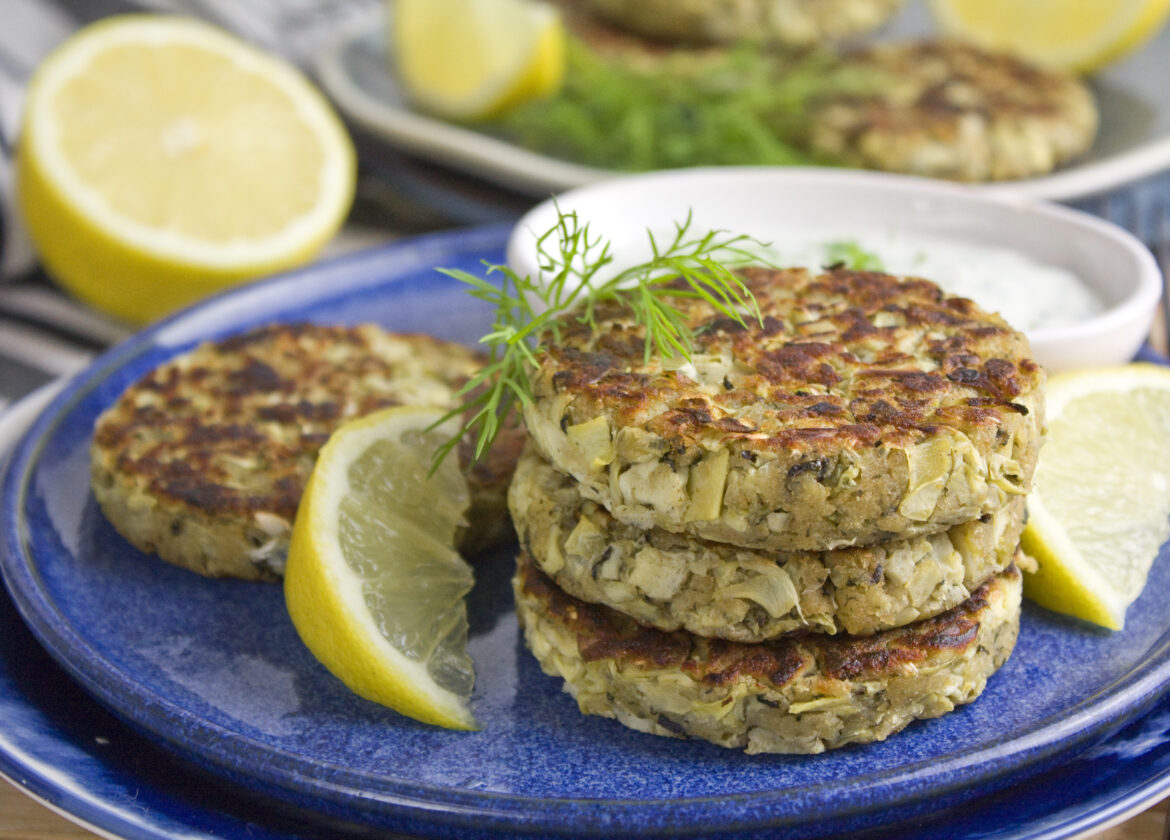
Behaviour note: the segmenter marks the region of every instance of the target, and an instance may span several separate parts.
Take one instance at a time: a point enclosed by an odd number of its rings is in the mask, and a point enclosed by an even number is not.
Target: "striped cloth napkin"
[[[184,14],[208,20],[310,71],[311,58],[336,34],[358,20],[367,18],[383,0],[0,0],[0,409],[46,383],[84,368],[98,353],[128,336],[132,329],[89,310],[59,291],[36,265],[34,253],[12,207],[12,155],[18,133],[23,87],[42,57],[79,27],[111,14],[144,11]],[[535,201],[531,198],[407,156],[377,140],[354,131],[360,162],[357,196],[345,228],[326,249],[325,257],[369,246],[403,235],[460,226],[512,222]]]

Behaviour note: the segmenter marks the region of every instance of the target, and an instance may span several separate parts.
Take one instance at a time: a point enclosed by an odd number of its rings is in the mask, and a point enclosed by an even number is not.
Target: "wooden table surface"
[[[17,788],[0,781],[0,840],[93,840],[97,835],[75,825],[27,796]],[[1170,798],[1157,804],[1119,824],[1085,836],[1086,840],[1170,840]],[[1151,334],[1151,344],[1165,353],[1169,345],[1165,323],[1159,318]]]

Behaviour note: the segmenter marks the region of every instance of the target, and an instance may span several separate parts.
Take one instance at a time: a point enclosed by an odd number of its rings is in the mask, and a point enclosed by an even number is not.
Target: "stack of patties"
[[[527,642],[546,672],[561,677],[584,713],[609,716],[646,733],[695,737],[753,752],[813,753],[850,743],[880,740],[916,719],[938,716],[976,698],[1015,646],[1022,584],[1016,561],[1025,505],[1043,429],[1043,374],[1024,336],[966,299],[947,297],[932,283],[871,272],[748,269],[743,275],[764,316],[745,328],[695,298],[673,300],[697,335],[691,362],[645,359],[642,331],[622,309],[600,310],[597,331],[575,324],[544,352],[532,377],[534,400],[524,408],[530,438],[508,498],[521,543],[514,591]]]

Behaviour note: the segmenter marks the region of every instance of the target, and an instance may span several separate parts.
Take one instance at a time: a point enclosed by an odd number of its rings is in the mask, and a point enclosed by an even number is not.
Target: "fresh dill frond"
[[[574,212],[559,212],[556,224],[536,240],[540,277],[521,276],[508,266],[485,262],[485,278],[461,270],[439,269],[443,273],[466,285],[470,295],[491,305],[494,314],[491,329],[479,340],[487,349],[487,361],[456,395],[464,401],[435,424],[459,415],[466,422],[459,435],[444,444],[435,454],[435,466],[469,434],[475,437],[475,460],[481,459],[519,404],[528,404],[533,397],[529,375],[546,345],[559,343],[564,330],[575,323],[598,329],[598,308],[613,305],[627,308],[636,324],[644,328],[646,361],[654,356],[691,358],[695,335],[671,299],[703,299],[717,312],[746,327],[748,319],[763,322],[755,298],[734,269],[760,260],[759,250],[764,245],[751,237],[719,231],[693,235],[691,213],[662,241],[648,230],[651,258],[603,278],[600,273],[614,261],[609,242],[591,233]]]
[[[875,89],[874,73],[862,76],[827,50],[785,52],[746,43],[714,54],[682,49],[648,62],[599,52],[572,36],[567,41],[567,66],[563,88],[554,96],[520,105],[491,121],[474,125],[529,149],[566,160],[611,169],[634,171],[701,165],[802,165],[832,163],[809,153],[805,136],[813,104],[831,95]]]

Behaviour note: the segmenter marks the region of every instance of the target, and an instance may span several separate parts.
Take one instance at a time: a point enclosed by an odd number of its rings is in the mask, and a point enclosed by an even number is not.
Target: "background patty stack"
[[[584,712],[614,717],[635,729],[667,735],[688,735],[753,752],[816,752],[853,742],[878,741],[917,718],[937,716],[975,698],[1012,650],[1018,627],[1021,576],[1013,564],[1043,424],[1043,375],[1023,336],[965,299],[947,298],[930,282],[839,269],[815,277],[801,270],[744,272],[764,318],[744,328],[697,299],[676,299],[698,342],[690,363],[644,360],[643,332],[620,308],[600,312],[599,329],[573,328],[545,353],[533,378],[535,400],[524,409],[531,440],[512,485],[509,504],[523,546],[514,587],[527,641],[546,672],[562,677]]]

